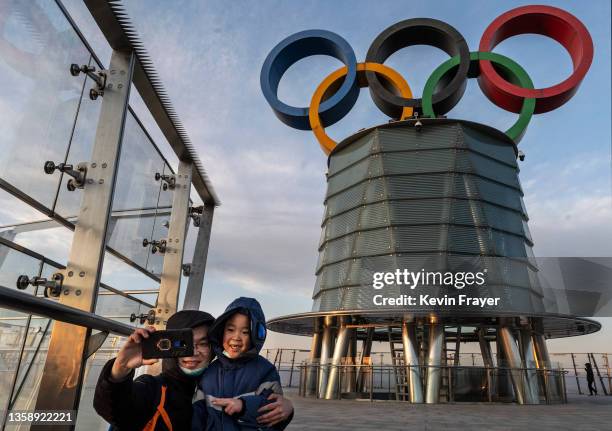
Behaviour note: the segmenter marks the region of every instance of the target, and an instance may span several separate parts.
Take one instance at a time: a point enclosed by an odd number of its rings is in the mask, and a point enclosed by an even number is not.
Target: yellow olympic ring
[[[321,123],[318,111],[321,103],[328,98],[332,96],[342,83],[347,73],[348,68],[345,66],[329,74],[317,88],[312,97],[309,109],[309,118],[310,126],[322,149],[327,156],[338,144],[327,135],[324,128]],[[412,98],[412,92],[406,80],[397,72],[391,68],[382,64],[366,62],[357,64],[357,78],[359,88],[363,88],[368,86],[365,72],[369,71],[377,73],[380,77],[384,79],[386,85],[392,89],[400,96],[408,99]],[[400,119],[403,120],[412,116],[413,112],[413,107],[404,107]]]

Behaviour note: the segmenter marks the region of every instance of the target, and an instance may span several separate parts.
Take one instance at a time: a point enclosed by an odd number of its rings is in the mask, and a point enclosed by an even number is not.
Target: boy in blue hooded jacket
[[[209,339],[217,358],[205,372],[199,384],[200,388],[205,393],[205,399],[197,402],[193,406],[194,413],[192,430],[223,431],[242,430],[246,429],[281,430],[287,426],[293,417],[293,411],[287,419],[270,428],[257,423],[257,417],[262,414],[257,411],[269,402],[268,397],[273,393],[282,395],[280,377],[274,365],[259,354],[266,337],[265,316],[257,299],[241,297],[233,301],[217,319],[209,332]]]

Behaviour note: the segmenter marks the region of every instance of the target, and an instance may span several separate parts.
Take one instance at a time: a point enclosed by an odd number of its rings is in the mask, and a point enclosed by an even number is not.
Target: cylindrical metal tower
[[[547,298],[539,283],[518,173],[516,144],[500,131],[474,122],[445,119],[425,119],[394,122],[358,132],[341,142],[330,155],[323,220],[312,312],[273,319],[269,329],[292,334],[316,335],[310,362],[320,364],[318,389],[310,388],[308,392],[328,399],[340,396],[342,363],[356,363],[354,358],[345,359],[351,337],[364,340],[362,351],[369,351],[371,340],[389,341],[394,366],[397,398],[402,395],[413,402],[438,403],[443,392],[449,400],[456,392],[453,382],[470,380],[458,368],[450,370],[449,356],[457,357],[460,342],[470,341],[480,344],[485,369],[506,369],[492,378],[487,370],[485,388],[500,395],[504,379],[509,379],[517,403],[539,403],[538,370],[551,369],[543,338],[583,334],[599,330],[598,322],[550,313],[555,298]],[[496,342],[499,353],[494,365],[490,342]],[[473,379],[472,386],[483,386],[482,379]],[[453,356],[449,354],[448,342],[455,345]],[[361,382],[346,386],[360,390]],[[316,381],[310,368],[309,385]],[[403,345],[396,352],[394,343]],[[358,378],[360,371],[348,375]]]

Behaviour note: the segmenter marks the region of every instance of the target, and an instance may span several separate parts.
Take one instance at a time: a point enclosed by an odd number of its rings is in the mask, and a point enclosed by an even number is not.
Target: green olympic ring
[[[510,82],[521,87],[530,89],[534,88],[533,82],[523,68],[511,59],[502,55],[489,52],[470,52],[470,67],[468,73],[468,78],[478,78],[480,75],[480,60],[486,60],[490,61],[499,67],[499,72]],[[438,67],[434,71],[428,79],[425,85],[422,97],[422,102],[423,116],[435,118],[432,100],[436,87],[451,79],[454,75],[451,73],[458,67],[460,60],[460,56],[455,56],[445,62]],[[535,111],[536,98],[524,98],[518,120],[504,133],[509,137],[517,144],[520,142]]]

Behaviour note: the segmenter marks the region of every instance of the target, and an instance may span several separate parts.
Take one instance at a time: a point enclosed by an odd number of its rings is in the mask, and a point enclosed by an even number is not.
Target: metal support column
[[[375,328],[373,327],[368,327],[366,333],[366,337],[363,341],[361,354],[358,362],[359,366],[357,370],[357,375],[356,379],[357,383],[357,392],[364,392],[366,385],[366,381],[364,377],[365,373],[369,372],[372,368],[364,366],[365,358],[370,358],[370,364],[372,363],[371,358],[371,352],[372,344]]]
[[[432,319],[430,326],[429,337],[429,346],[427,362],[428,367],[427,372],[426,403],[431,404],[439,403],[439,396],[441,381],[441,362],[444,339],[444,328],[442,324],[438,323],[436,319]]]
[[[419,359],[418,346],[416,336],[416,325],[414,321],[404,320],[402,327],[402,336],[404,355],[404,362],[407,369],[405,374],[408,376],[408,380],[410,399],[411,403],[423,403],[423,393]]]
[[[530,402],[526,389],[527,385],[524,373],[520,370],[522,366],[519,350],[515,338],[512,333],[510,328],[506,327],[500,327],[498,335],[501,338],[497,341],[500,342],[509,366],[511,369],[510,374],[516,398],[518,404],[529,404]]]
[[[539,404],[539,388],[537,370],[537,363],[534,344],[530,328],[520,329],[521,342],[523,347],[524,363],[525,373],[527,381],[527,386],[529,398],[528,404]]]
[[[342,360],[346,355],[348,347],[348,343],[351,335],[354,330],[347,328],[345,320],[341,318],[338,327],[338,336],[336,341],[331,364],[331,368],[329,372],[329,376],[325,393],[325,399],[334,399],[337,391],[339,391],[338,384],[339,376],[341,372],[340,368],[342,364]]]
[[[193,256],[191,263],[191,268],[184,301],[183,309],[192,309],[196,310],[200,308],[200,303],[202,295],[203,284],[207,260],[214,210],[214,205],[208,203],[204,208],[203,212],[200,216],[200,223]]]
[[[93,148],[91,160],[88,164],[87,181],[82,192],[81,204],[64,278],[64,285],[59,303],[92,313],[95,309],[102,266],[108,222],[111,208],[127,110],[135,57],[132,52],[113,51],[112,55]],[[83,379],[86,353],[91,329],[57,321],[52,331],[35,410],[74,410],[78,408]],[[47,426],[32,426],[32,430],[49,428]],[[55,426],[59,430],[68,429],[72,426]]]
[[[537,368],[543,373],[544,377],[542,380],[544,386],[543,389],[545,394],[550,394],[552,389],[553,389],[549,383],[551,382],[547,377],[548,370],[552,368],[552,366],[546,344],[546,341],[544,336],[535,332],[533,335],[533,340],[535,351]]]
[[[322,331],[320,327],[320,321],[316,321],[315,326],[310,353],[309,361],[306,365],[306,396],[311,396],[315,394],[316,390],[316,383],[317,369],[320,363],[322,340]]]
[[[550,359],[544,336],[540,334],[534,334],[533,337],[534,345],[536,353],[536,359],[538,364],[538,368],[547,369],[552,368]]]
[[[192,173],[192,162],[180,160],[173,195],[172,209],[166,249],[161,277],[161,283],[156,305],[156,329],[164,329],[168,318],[177,311],[182,269],[184,245],[189,216],[189,201]]]
[[[324,317],[323,330],[320,359],[320,371],[318,375],[318,398],[324,398],[325,396],[329,373],[329,365],[328,365],[332,352],[334,340],[334,318],[331,316]]]
[[[346,369],[346,378],[344,381],[344,391],[348,393],[354,393],[356,390],[356,371],[357,343],[357,333],[356,329],[352,329],[350,338],[348,342],[347,356],[347,360],[346,364],[351,366]]]
[[[479,343],[484,366],[489,368],[493,368],[494,366],[490,342],[486,338],[486,328],[479,328],[478,333]]]

